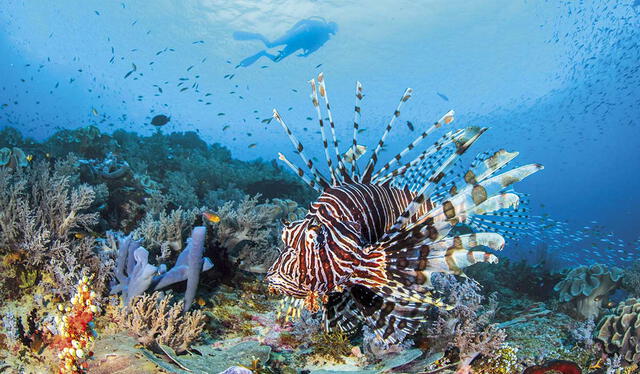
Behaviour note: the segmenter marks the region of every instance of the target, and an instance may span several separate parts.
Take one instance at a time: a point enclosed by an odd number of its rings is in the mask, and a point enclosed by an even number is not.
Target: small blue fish
[[[441,98],[446,101],[449,101],[449,98],[445,95],[441,93],[437,92],[437,95]]]

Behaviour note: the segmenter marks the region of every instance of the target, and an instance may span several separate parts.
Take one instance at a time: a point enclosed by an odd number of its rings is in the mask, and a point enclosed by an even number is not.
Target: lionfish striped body
[[[536,164],[522,166],[500,174],[495,174],[518,154],[502,151],[480,154],[464,173],[453,172],[460,156],[483,134],[486,128],[471,127],[447,133],[409,162],[402,163],[402,158],[416,147],[435,130],[453,121],[453,111],[449,112],[378,170],[374,172],[379,153],[404,103],[411,97],[412,89],[407,89],[363,171],[359,172],[356,157],[343,157],[339,150],[323,75],[318,76],[319,89],[313,79],[311,97],[319,121],[329,173],[328,180],[305,154],[303,147],[274,109],[274,117],[284,128],[308,171],[295,166],[280,153],[280,158],[310,186],[320,193],[304,219],[286,224],[282,234],[284,249],[265,277],[272,291],[288,295],[282,303],[287,318],[297,316],[303,306],[313,311],[323,308],[325,328],[353,332],[363,322],[369,325],[379,339],[387,343],[397,343],[417,330],[429,307],[445,307],[431,283],[431,274],[438,272],[463,275],[462,268],[477,262],[497,262],[496,256],[477,249],[482,247],[499,250],[504,246],[503,236],[513,236],[526,225],[526,216],[518,209],[519,195],[509,191],[506,187],[543,168]],[[318,90],[326,105],[337,165],[333,166],[318,98]],[[362,84],[356,84],[356,100],[352,152],[356,151],[362,93]],[[453,236],[448,235],[453,227],[463,223],[482,232]],[[351,163],[350,172],[347,168],[347,159]]]

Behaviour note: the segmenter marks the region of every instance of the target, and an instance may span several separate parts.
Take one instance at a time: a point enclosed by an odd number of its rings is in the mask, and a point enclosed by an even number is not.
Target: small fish
[[[265,123],[270,124],[270,123],[273,119],[273,117],[269,117],[271,118],[264,119],[260,122],[262,123]]]
[[[201,297],[197,299],[197,304],[202,307],[206,305],[206,301],[202,298]]]
[[[366,146],[360,145],[356,145],[355,150],[355,152],[353,147],[352,147],[346,152],[345,152],[343,156],[343,160],[350,163],[354,161],[359,159],[366,151],[367,150]]]
[[[449,101],[449,98],[445,95],[441,93],[437,92],[436,94],[441,98],[446,101]]]
[[[222,130],[225,131],[230,128],[230,125],[225,125]]]
[[[34,155],[30,154],[26,156],[27,161],[30,162],[33,160],[33,156]]]
[[[216,115],[220,116],[224,116],[226,114],[223,112],[221,112]]]
[[[220,216],[214,213],[205,211],[203,214],[203,218],[207,221],[213,223],[219,223],[221,219]]]
[[[185,87],[181,89],[180,92],[183,92],[189,89],[189,87]]]
[[[98,111],[94,108],[93,107],[91,111],[94,116],[98,116],[99,115]]]
[[[85,233],[77,232],[78,233],[74,233],[74,237],[77,239],[82,239],[87,236],[86,235]]]
[[[414,127],[411,121],[407,121],[406,123],[407,127],[411,130],[409,131],[414,131]]]
[[[165,116],[167,115],[159,114],[161,115],[157,115],[152,118],[151,123],[154,126],[160,127],[166,124],[170,121],[170,117]]]
[[[251,143],[253,144],[249,144],[248,147],[249,149],[254,148],[255,148],[257,144],[255,143]]]
[[[100,16],[100,12],[96,10],[94,11],[96,15]]]
[[[316,69],[322,66],[324,64],[321,63],[317,65],[316,65],[315,69],[316,67]]]
[[[190,71],[194,66],[195,65],[193,65],[189,66],[186,70],[186,71]]]
[[[135,70],[130,70],[132,71],[127,72],[124,77],[124,79],[128,78]]]

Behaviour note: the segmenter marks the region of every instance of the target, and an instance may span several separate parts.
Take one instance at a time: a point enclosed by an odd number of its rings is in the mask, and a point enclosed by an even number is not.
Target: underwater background
[[[0,10],[0,178],[0,250],[2,265],[0,359],[6,372],[221,372],[230,367],[237,372],[407,372],[544,373],[549,362],[575,362],[586,372],[633,373],[640,361],[640,249],[640,46],[640,1],[498,1],[212,1],[3,1]],[[517,165],[540,163],[545,169],[517,185],[530,224],[517,227],[498,256],[500,263],[471,265],[466,272],[477,284],[462,276],[439,279],[442,298],[460,308],[423,317],[428,328],[405,343],[382,347],[370,342],[375,332],[324,333],[318,315],[303,311],[303,320],[278,322],[274,313],[283,297],[269,293],[265,275],[280,253],[282,222],[301,219],[318,194],[278,159],[278,152],[295,161],[297,153],[272,112],[276,108],[320,171],[325,173],[325,154],[308,83],[324,73],[338,142],[344,155],[352,141],[356,80],[364,86],[357,143],[368,147],[361,160],[368,160],[407,86],[413,89],[379,155],[381,166],[452,108],[456,119],[427,138],[428,146],[451,130],[474,126],[490,127],[470,152],[518,151]],[[134,291],[134,267],[144,282]],[[474,336],[476,345],[461,342],[460,336]],[[279,53],[287,45],[297,47],[287,55]]]

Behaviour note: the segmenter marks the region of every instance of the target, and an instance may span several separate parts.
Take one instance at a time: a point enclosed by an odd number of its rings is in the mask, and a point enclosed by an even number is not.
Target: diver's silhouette
[[[278,62],[300,49],[304,51],[297,56],[305,57],[316,51],[330,39],[330,34],[336,34],[338,27],[335,22],[327,22],[323,19],[319,17],[312,17],[298,22],[282,36],[271,42],[261,34],[257,33],[243,32],[238,31],[233,33],[234,40],[261,40],[267,48],[272,48],[281,45],[287,45],[276,55],[263,50],[242,60],[236,67],[246,67],[251,65],[257,61],[260,57],[266,57],[275,62]]]

